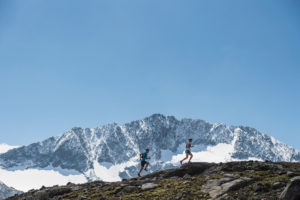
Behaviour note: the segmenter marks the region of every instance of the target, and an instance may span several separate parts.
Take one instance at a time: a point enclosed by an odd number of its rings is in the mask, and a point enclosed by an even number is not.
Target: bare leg
[[[193,154],[191,152],[190,154],[190,158],[188,163],[190,163],[192,158],[193,158]]]
[[[180,161],[180,162],[182,166],[182,162],[187,159],[188,159],[188,154],[186,154],[186,157]]]
[[[147,168],[149,164],[149,162],[146,162],[144,170],[147,171],[148,171]]]
[[[140,176],[140,174],[142,171],[144,167],[142,165],[138,173],[138,176]]]

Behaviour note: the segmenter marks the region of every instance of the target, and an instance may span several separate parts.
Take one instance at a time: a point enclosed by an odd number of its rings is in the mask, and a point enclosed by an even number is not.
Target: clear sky
[[[154,113],[173,115],[179,118],[196,118],[231,125],[248,125],[268,134],[300,150],[300,0],[250,0],[246,1],[234,0],[188,0],[80,0],[0,0],[0,141],[12,145],[30,144],[62,133],[75,126],[94,127],[114,122],[121,124],[146,117]]]

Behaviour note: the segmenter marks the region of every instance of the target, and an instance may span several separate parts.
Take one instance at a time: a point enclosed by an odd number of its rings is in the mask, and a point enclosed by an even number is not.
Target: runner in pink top
[[[186,143],[186,147],[185,154],[186,152],[186,157],[180,161],[181,166],[182,164],[182,162],[187,159],[188,159],[189,155],[190,157],[190,158],[188,162],[189,163],[190,163],[192,158],[193,158],[193,153],[192,155],[191,150],[192,144],[191,146],[192,138],[189,138],[188,141],[187,145]]]

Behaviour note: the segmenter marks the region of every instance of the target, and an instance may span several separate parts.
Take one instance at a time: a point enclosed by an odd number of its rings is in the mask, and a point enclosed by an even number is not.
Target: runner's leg
[[[147,171],[147,168],[149,164],[149,162],[146,162],[144,170]]]
[[[186,157],[180,161],[181,165],[183,161],[187,159],[188,159],[189,154],[186,153]]]
[[[138,173],[138,176],[140,176],[140,174],[142,171],[144,167],[142,164],[141,167]]]
[[[193,154],[192,153],[188,154],[190,155],[189,163],[190,163],[192,158],[193,158]]]

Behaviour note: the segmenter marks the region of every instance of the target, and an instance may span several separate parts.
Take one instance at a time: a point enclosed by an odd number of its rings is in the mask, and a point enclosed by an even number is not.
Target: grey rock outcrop
[[[291,179],[291,181],[286,187],[280,196],[280,199],[283,200],[299,200],[300,198],[300,176],[298,176]]]
[[[158,185],[153,183],[146,183],[142,185],[141,189],[144,190],[148,190],[153,189],[157,187],[158,187]]]
[[[242,187],[248,183],[252,181],[252,179],[247,177],[243,177],[236,179],[232,178],[234,177],[228,178],[230,177],[226,177],[224,178],[216,179],[212,179],[208,180],[206,184],[202,186],[202,189],[203,191],[208,193],[212,199],[216,199],[221,196],[227,192],[234,190],[236,190]]]

